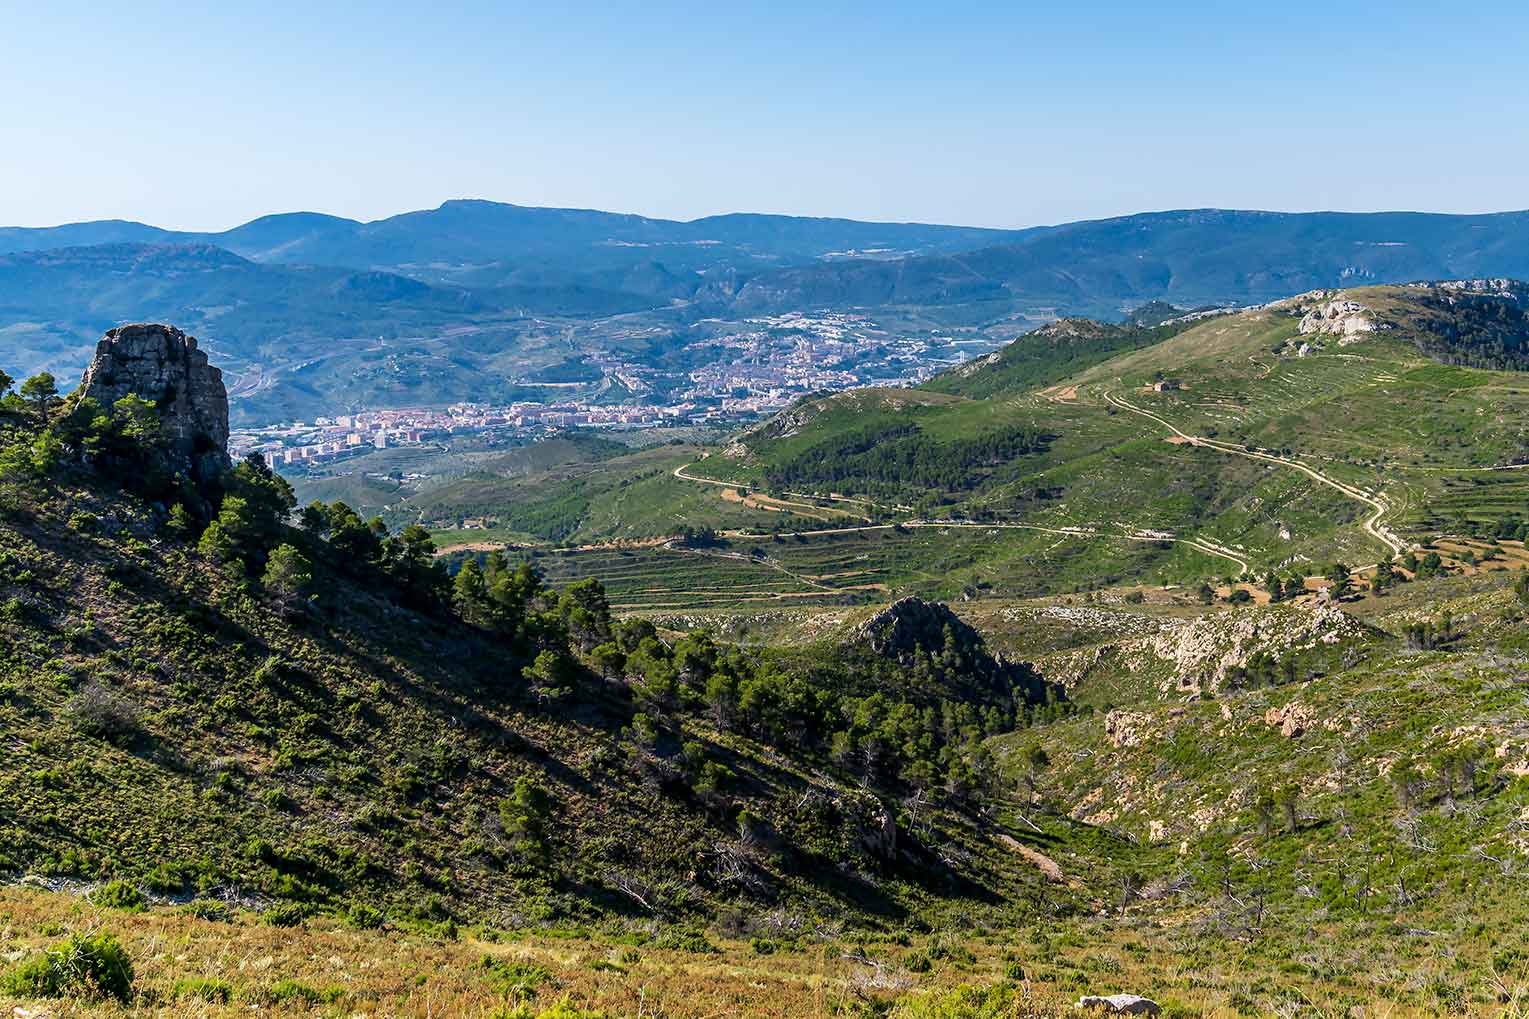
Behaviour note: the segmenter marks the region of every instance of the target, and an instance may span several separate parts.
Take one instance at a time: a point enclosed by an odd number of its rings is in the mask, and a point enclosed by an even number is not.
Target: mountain
[[[10,346],[7,362],[28,371],[49,368],[66,375],[80,370],[103,329],[128,322],[174,318],[202,334],[226,365],[239,372],[252,371],[251,384],[264,390],[283,368],[378,347],[393,337],[494,317],[479,298],[459,289],[434,287],[409,278],[383,272],[261,264],[206,244],[106,244],[0,255],[0,314]]]
[[[939,358],[926,339],[960,330],[952,342],[997,342],[1053,318],[1117,321],[1133,309],[1151,307],[1155,328],[1173,326],[1172,310],[1262,303],[1312,289],[1447,278],[1506,278],[1529,275],[1529,215],[1299,214],[1205,210],[1149,214],[1017,231],[755,215],[717,216],[688,223],[583,210],[539,209],[479,201],[457,201],[367,224],[308,212],[264,217],[223,233],[187,234],[118,221],[0,232],[0,264],[0,328],[16,370],[76,373],[101,329],[131,321],[158,317],[185,323],[238,374],[234,414],[241,424],[303,419],[366,407],[437,405],[467,399],[502,401],[547,395],[527,385],[541,370],[574,357],[622,360],[657,391],[688,385],[689,373],[716,363],[730,348],[717,337],[760,332],[752,317],[797,311],[864,312],[869,333]],[[861,382],[894,377],[911,362],[884,358],[867,343]],[[1063,343],[1039,361],[1071,349],[1074,371],[1112,345]],[[583,397],[623,392],[596,381]],[[1110,342],[1128,346],[1148,335],[1135,331]]]
[[[749,279],[735,295],[739,307],[755,311],[820,306],[987,304],[997,309],[1017,305],[1054,305],[1073,313],[1116,318],[1125,308],[1160,299],[1186,305],[1263,302],[1318,288],[1462,277],[1529,276],[1529,212],[1460,216],[1411,213],[1272,213],[1212,209],[1143,214],[1034,230],[1014,242],[952,255],[930,255],[885,262],[862,261],[775,270]]]
[[[920,224],[870,223],[839,219],[743,214],[719,216],[684,222],[588,210],[525,207],[481,200],[454,200],[432,210],[421,210],[366,223],[314,213],[272,214],[223,232],[174,232],[140,224],[114,221],[45,228],[0,228],[0,253],[106,243],[195,243],[215,245],[260,262],[358,267],[405,267],[423,276],[440,277],[498,262],[500,271],[527,264],[588,272],[658,259],[677,270],[692,271],[726,265],[765,265],[863,253],[890,255],[958,250],[1021,236],[1024,232]]]
[[[907,594],[939,598],[1060,596],[1116,584],[1197,586],[1209,576],[1262,591],[1272,575],[1297,587],[1343,564],[1372,564],[1408,551],[1421,560],[1440,536],[1516,535],[1529,483],[1524,344],[1529,338],[1522,284],[1504,280],[1316,291],[1251,310],[1186,315],[1152,328],[1070,319],[1055,322],[911,390],[867,388],[806,398],[709,452],[664,447],[589,469],[446,487],[395,504],[391,516],[449,529],[462,517],[496,517],[527,539],[569,545],[541,559],[554,576],[599,575],[618,605],[743,612],[860,602]],[[700,556],[683,547],[579,549],[591,541],[672,538],[686,528],[715,531],[726,555]],[[1469,569],[1466,545],[1438,554]]]

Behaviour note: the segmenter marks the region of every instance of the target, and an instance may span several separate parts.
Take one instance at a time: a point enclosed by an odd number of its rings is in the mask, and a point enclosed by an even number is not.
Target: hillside
[[[674,538],[687,527],[717,531],[718,548],[548,549],[543,561],[556,576],[600,575],[619,605],[752,611],[774,604],[831,605],[897,595],[1030,597],[1130,583],[1190,586],[1231,577],[1266,589],[1272,572],[1286,588],[1329,573],[1335,562],[1363,568],[1442,536],[1516,538],[1521,521],[1529,438],[1523,411],[1529,387],[1512,367],[1526,332],[1517,283],[1322,290],[1242,312],[1187,315],[1150,329],[1071,320],[1042,328],[996,354],[961,366],[914,390],[865,389],[804,399],[716,450],[677,453],[670,477],[656,473],[642,483],[665,512],[624,513],[620,527],[594,526],[600,501],[582,482],[549,480],[530,498],[561,506],[570,525],[543,540],[572,545],[603,538]],[[619,476],[607,475],[602,490],[624,492]],[[473,504],[474,513],[494,513],[492,497]]]
[[[109,335],[79,392],[64,401],[29,386],[0,400],[0,681],[0,872],[25,886],[5,889],[0,1003],[62,999],[89,1014],[168,1005],[213,1014],[331,1010],[470,1015],[674,1014],[941,1016],[1058,1015],[1082,994],[1145,993],[1177,1013],[1276,1012],[1296,1001],[1389,1002],[1397,1015],[1484,1011],[1529,993],[1518,875],[1529,854],[1520,830],[1529,758],[1523,686],[1529,559],[1520,534],[1436,539],[1437,566],[1398,558],[1391,583],[1346,573],[1262,607],[1216,592],[1109,585],[1107,560],[1092,561],[1090,595],[1019,600],[978,584],[955,606],[860,588],[874,604],[727,614],[688,609],[614,615],[603,585],[570,571],[622,551],[675,557],[684,566],[648,581],[650,602],[684,595],[705,563],[757,569],[841,540],[852,563],[883,542],[889,568],[1083,570],[1053,549],[1088,536],[1052,527],[1035,559],[1005,562],[1001,545],[963,545],[956,520],[748,536],[698,529],[660,545],[569,550],[550,586],[532,565],[560,554],[538,547],[526,562],[464,549],[448,575],[423,529],[365,522],[341,502],[306,506],[256,458],[232,467],[212,440],[226,428],[221,378],[184,332],[148,324]],[[741,471],[773,450],[792,463],[843,429],[918,426],[863,453],[927,436],[949,464],[983,414],[1057,406],[1118,424],[1141,416],[1109,401],[1152,363],[1176,365],[1189,386],[1152,395],[1179,400],[1252,341],[1286,371],[1341,355],[1427,365],[1399,317],[1421,294],[1388,289],[1317,297],[1207,322],[1084,371],[1066,398],[1022,390],[982,399],[932,392],[874,391],[813,402],[743,438],[731,455]],[[648,483],[692,487],[683,446],[624,453],[584,437],[504,456],[490,476],[511,485],[564,470],[596,506]],[[973,499],[1010,483],[1001,465],[982,463]],[[1052,457],[1065,432],[1043,442],[1013,460]],[[784,573],[830,587],[831,567]],[[996,523],[970,530],[978,543],[1005,535]],[[1312,314],[1336,331],[1298,333]],[[155,402],[131,391],[164,381]]]
[[[423,530],[367,524],[341,503],[297,509],[289,486],[252,458],[216,479],[186,481],[187,450],[206,450],[210,438],[174,407],[220,407],[217,374],[176,374],[195,341],[162,326],[139,326],[158,346],[144,356],[108,341],[91,372],[96,382],[65,402],[6,400],[0,418],[0,646],[6,666],[0,702],[5,731],[25,736],[0,762],[0,871],[39,874],[58,882],[126,880],[169,900],[214,896],[294,922],[316,912],[368,916],[427,932],[453,920],[511,926],[646,917],[679,924],[710,920],[729,908],[776,908],[805,916],[827,911],[867,928],[938,922],[947,911],[1008,911],[1033,877],[1008,873],[990,842],[996,823],[978,805],[991,773],[979,741],[1024,723],[1044,693],[1031,672],[998,664],[971,631],[955,646],[897,643],[884,657],[824,651],[819,665],[716,644],[705,632],[662,641],[643,620],[613,621],[598,583],[545,587],[535,570],[492,556],[445,575]],[[167,378],[176,401],[101,400],[136,379]],[[902,685],[894,664],[910,654],[948,687]],[[897,806],[916,786],[924,791],[916,832]],[[959,860],[936,849],[962,846]]]
[[[1084,319],[1067,319],[1033,330],[994,353],[972,360],[938,377],[921,387],[928,391],[950,393],[972,398],[986,398],[1001,392],[1015,392],[1040,388],[1061,380],[1123,352],[1154,345],[1189,327],[1191,322],[1175,316],[1167,321],[1144,326],[1128,323],[1120,325]]]
[[[1481,216],[1452,216],[1411,213],[1285,213],[1207,209],[1142,214],[1034,230],[1012,242],[953,255],[931,255],[890,262],[858,262],[777,270],[749,280],[737,293],[738,304],[755,311],[792,307],[987,304],[994,314],[1013,306],[1052,305],[1074,313],[1114,319],[1126,308],[1160,299],[1184,306],[1262,302],[1313,289],[1446,278],[1529,275],[1529,213],[1518,212]]]

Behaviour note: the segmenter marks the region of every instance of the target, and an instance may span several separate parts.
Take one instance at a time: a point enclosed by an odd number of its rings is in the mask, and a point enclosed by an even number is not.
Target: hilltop
[[[600,576],[621,609],[674,612],[713,608],[748,614],[845,605],[910,594],[939,598],[1028,597],[1118,587],[1174,587],[1192,604],[1201,585],[1241,598],[1316,589],[1341,565],[1364,588],[1379,561],[1404,580],[1437,555],[1441,567],[1472,571],[1494,538],[1521,538],[1529,434],[1522,424],[1527,387],[1514,367],[1526,332],[1520,285],[1508,281],[1460,282],[1315,291],[1252,309],[1187,312],[1150,328],[1070,319],[1040,328],[992,355],[974,359],[914,389],[869,388],[810,397],[712,447],[660,446],[593,464],[572,463],[511,479],[469,479],[404,501],[393,520],[435,526],[452,544],[511,540],[556,577]],[[461,519],[499,520],[502,535],[456,531]]]

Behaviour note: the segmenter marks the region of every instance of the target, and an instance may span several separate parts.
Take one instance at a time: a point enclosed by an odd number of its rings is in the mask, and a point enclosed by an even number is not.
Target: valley
[[[4,16],[0,171],[0,1019],[1529,1019],[1529,210],[1523,209],[1529,4],[1337,4],[173,4],[11,4]]]
[[[1328,293],[1162,329],[1156,342],[1068,373],[1070,363],[996,389],[987,376],[1011,371],[1009,351],[952,370],[919,389],[860,389],[838,397],[812,397],[697,458],[675,451],[668,477],[651,476],[638,487],[582,479],[526,479],[516,485],[575,514],[562,532],[582,547],[538,550],[534,533],[521,540],[561,576],[587,571],[609,585],[618,605],[644,606],[791,599],[819,602],[905,592],[948,598],[965,592],[1024,597],[1139,581],[1180,586],[1213,576],[1260,583],[1270,571],[1320,577],[1335,559],[1359,571],[1430,541],[1440,530],[1516,517],[1517,466],[1528,450],[1521,409],[1529,393],[1512,374],[1443,366],[1421,354],[1407,324],[1409,291],[1381,288],[1348,292],[1395,315],[1394,327],[1341,340],[1298,331],[1310,308],[1343,299]],[[943,491],[889,474],[810,485],[814,476],[791,465],[831,447],[841,466],[874,447],[858,434],[918,435],[917,443],[994,433],[1000,422],[1048,435],[1043,447],[1001,463],[987,462]],[[598,542],[675,537],[682,525],[711,528],[728,551],[706,562],[680,543],[607,553]],[[634,499],[673,508],[672,517],[635,512]],[[487,513],[489,485],[466,507]],[[453,505],[448,486],[429,513]],[[740,576],[755,576],[759,587],[728,586]],[[689,592],[677,578],[695,571]],[[577,508],[593,496],[589,517]]]
[[[239,435],[246,458],[229,457],[222,385],[188,335],[157,325],[108,334],[79,390],[63,398],[30,379],[0,401],[0,724],[10,736],[0,763],[0,1003],[62,1002],[103,1017],[168,1006],[201,1014],[289,1013],[512,1016],[878,1015],[902,1019],[1073,1014],[1080,998],[1139,993],[1172,1015],[1283,1014],[1314,1000],[1402,1015],[1493,1014],[1529,999],[1523,896],[1529,526],[1522,511],[1529,386],[1508,364],[1529,334],[1516,285],[1440,284],[1311,292],[1263,306],[1116,324],[1063,318],[919,382],[806,394],[765,415],[596,429],[587,409],[536,404],[382,411]],[[338,441],[341,453],[292,463],[286,452]],[[169,374],[159,401],[135,393]]]

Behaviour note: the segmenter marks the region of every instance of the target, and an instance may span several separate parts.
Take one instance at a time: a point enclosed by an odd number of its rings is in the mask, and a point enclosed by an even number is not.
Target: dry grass
[[[447,941],[401,931],[355,931],[325,920],[300,929],[273,928],[245,915],[232,924],[203,921],[164,907],[138,914],[98,910],[69,895],[12,888],[0,892],[0,970],[76,931],[106,929],[117,934],[135,961],[137,1001],[131,1005],[86,1000],[12,1001],[0,996],[0,1016],[9,1019],[128,1016],[227,1017],[256,1014],[489,1019],[525,1004],[529,1017],[566,1000],[573,1016],[642,1019],[718,1019],[730,1016],[797,1017],[860,1015],[939,1019],[1061,1015],[1084,993],[1140,992],[1165,1003],[1170,1015],[1224,1016],[1274,1014],[1409,1016],[1443,1014],[1520,1015],[1529,998],[1521,961],[1513,973],[1491,963],[1492,931],[1481,944],[1447,938],[1315,930],[1258,936],[1209,934],[1205,914],[1113,921],[1094,919],[1002,934],[927,937],[908,945],[813,939],[763,955],[748,943],[712,937],[720,952],[703,953],[628,944],[619,936],[471,936]],[[505,990],[485,966],[485,958],[545,970],[533,994]],[[943,997],[962,986],[990,987],[1008,979],[999,1005],[957,1004]],[[199,979],[227,989],[228,1002],[204,1000],[186,986]],[[314,993],[305,1001],[292,982]]]

